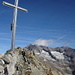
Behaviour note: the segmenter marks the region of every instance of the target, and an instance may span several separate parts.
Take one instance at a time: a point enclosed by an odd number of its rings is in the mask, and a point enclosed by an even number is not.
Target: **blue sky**
[[[67,46],[73,48],[75,48],[75,0],[19,0],[19,6],[24,8],[28,9],[29,12],[27,13],[23,12],[19,10],[18,11],[17,25],[16,36],[16,46],[14,47],[18,47],[19,46],[23,48],[28,45],[31,44],[36,44],[41,45],[48,46],[52,48],[63,46]],[[2,5],[3,0],[2,0],[0,0],[0,53],[2,53],[7,52],[5,51],[11,48],[11,35],[10,24],[12,23],[13,17],[13,8]],[[5,1],[9,3],[14,4],[14,1],[16,0],[4,0]]]

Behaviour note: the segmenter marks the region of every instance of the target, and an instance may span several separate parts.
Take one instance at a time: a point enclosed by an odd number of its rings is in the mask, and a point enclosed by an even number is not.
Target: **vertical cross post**
[[[14,12],[13,21],[12,26],[13,24],[12,33],[12,37],[11,44],[11,48],[14,52],[15,44],[15,38],[16,32],[16,28],[17,16],[17,10],[18,4],[18,0],[15,0],[15,5]]]
[[[5,2],[3,2],[3,6],[4,5],[14,8],[14,13],[12,26],[12,37],[11,46],[11,50],[14,51],[15,45],[15,41],[16,29],[17,17],[17,12],[18,10],[16,9],[22,10],[20,11],[28,12],[28,10],[20,7],[18,7],[18,0],[15,0],[15,5]]]

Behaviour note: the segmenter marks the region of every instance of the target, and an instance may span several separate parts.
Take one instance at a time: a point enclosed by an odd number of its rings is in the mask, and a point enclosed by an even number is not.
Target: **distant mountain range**
[[[69,47],[63,46],[64,47],[51,48],[44,46],[42,46],[34,45],[31,44],[26,47],[25,48],[29,50],[34,52],[37,57],[39,57],[39,59],[41,62],[44,62],[45,59],[46,63],[46,64],[44,63],[42,64],[49,66],[51,65],[53,67],[50,68],[56,68],[56,69],[61,71],[63,74],[64,75],[75,75],[75,49],[73,49]],[[44,60],[40,60],[41,58]],[[46,65],[48,64],[50,64],[50,65]]]

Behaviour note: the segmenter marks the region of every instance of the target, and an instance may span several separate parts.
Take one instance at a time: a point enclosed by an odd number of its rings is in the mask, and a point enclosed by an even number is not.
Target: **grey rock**
[[[0,65],[0,75],[4,73],[4,67]]]
[[[0,65],[4,65],[5,63],[1,58],[0,61]]]
[[[7,56],[8,55],[4,55],[4,57],[2,58],[5,63],[5,64],[9,64],[10,62],[10,61]]]
[[[15,70],[15,64],[11,62],[10,64],[6,66],[7,68],[8,75],[10,75],[14,74]]]
[[[11,54],[5,54],[2,58],[6,64],[8,64],[13,61],[13,58]]]

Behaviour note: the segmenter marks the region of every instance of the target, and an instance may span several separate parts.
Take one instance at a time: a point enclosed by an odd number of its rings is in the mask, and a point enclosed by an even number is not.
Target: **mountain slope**
[[[36,56],[39,57],[39,59],[41,59],[40,61],[44,63],[44,60],[45,60],[46,64],[45,65],[50,67],[50,65],[52,65],[52,67],[51,68],[55,69],[56,68],[56,70],[58,70],[63,73],[62,74],[64,74],[64,75],[74,75],[74,72],[75,72],[75,49],[73,49],[65,46],[62,47],[57,47],[57,48],[49,48],[44,46],[30,45],[26,47],[29,50],[34,51],[34,52]],[[50,65],[48,65],[49,63]],[[41,59],[41,58],[43,58]],[[43,59],[43,60],[42,60]]]

